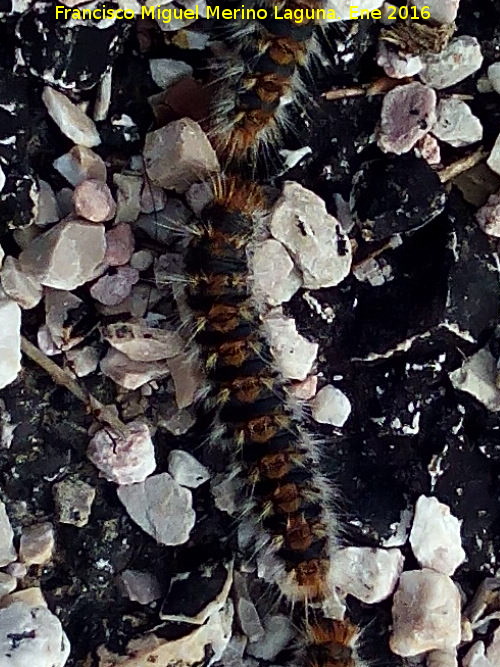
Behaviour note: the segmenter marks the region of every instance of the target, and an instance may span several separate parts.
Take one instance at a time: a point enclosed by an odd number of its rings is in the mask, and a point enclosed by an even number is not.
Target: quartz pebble
[[[1,284],[3,289],[8,296],[15,301],[24,309],[30,309],[36,306],[40,302],[43,292],[42,286],[33,278],[22,271],[18,260],[8,255],[4,260],[0,274]]]
[[[115,218],[116,222],[135,222],[139,216],[141,205],[141,192],[143,184],[143,180],[141,176],[129,174],[114,174],[113,180],[117,188],[117,208]]]
[[[340,428],[345,424],[351,412],[351,403],[347,396],[339,389],[331,385],[325,385],[317,394],[312,403],[312,413],[313,417],[318,423],[329,424]]]
[[[461,632],[460,593],[451,579],[446,575],[427,569],[419,571],[408,571],[402,573],[397,590],[393,599],[393,626],[390,641],[391,650],[398,655],[407,657],[433,650],[452,651],[461,641]]]
[[[168,359],[178,355],[184,350],[185,342],[178,332],[174,331],[149,327],[146,321],[139,320],[109,325],[103,329],[103,338],[109,342],[112,347],[126,355],[132,360],[144,362]]]
[[[17,581],[15,577],[10,574],[4,572],[0,572],[0,604],[3,597],[7,595],[16,589],[17,585]]]
[[[53,490],[54,499],[57,517],[59,522],[74,525],[78,527],[82,527],[88,524],[91,508],[97,491],[91,486],[82,480],[69,477],[54,485]]]
[[[500,62],[495,62],[489,66],[487,72],[489,81],[494,91],[500,94]]]
[[[436,122],[436,108],[437,98],[434,89],[417,82],[407,84],[397,87],[385,95],[382,107],[380,131],[378,139],[378,144],[382,151],[394,153],[400,155],[411,150],[419,140],[423,138]]]
[[[15,380],[21,369],[21,340],[20,336],[21,318],[21,310],[19,306],[15,301],[3,298],[0,293],[0,320],[1,324],[0,331],[0,390]]]
[[[93,179],[106,182],[106,165],[100,156],[90,149],[83,146],[74,146],[69,152],[56,159],[53,164],[55,168],[71,185],[76,186],[86,180]]]
[[[117,491],[118,496],[130,516],[144,531],[150,535],[159,543],[168,546],[183,544],[187,541],[194,525],[196,516],[192,506],[192,496],[191,491],[181,486],[166,472],[150,477],[142,483],[120,486]]]
[[[333,562],[333,571],[332,578],[336,587],[346,594],[352,595],[363,602],[369,604],[377,603],[389,597],[395,589],[403,568],[404,558],[399,549],[380,549],[365,547],[348,547],[336,550]]]
[[[45,522],[24,528],[21,535],[19,553],[20,560],[27,565],[42,565],[51,560],[55,544],[54,531],[52,524],[48,522]]]
[[[275,659],[278,654],[288,646],[293,637],[293,627],[288,617],[283,615],[271,615],[264,618],[264,636],[257,641],[249,644],[247,650],[249,654],[256,658],[268,661]]]
[[[494,145],[490,154],[487,160],[487,164],[491,170],[500,175],[500,134],[499,134]]]
[[[286,249],[280,242],[273,239],[269,239],[256,246],[252,259],[252,271],[254,292],[262,294],[262,298],[273,307],[289,300],[301,286],[301,280],[295,268],[292,260]]]
[[[459,520],[450,513],[450,508],[433,497],[420,496],[416,504],[415,515],[409,540],[414,554],[420,565],[451,576],[459,565],[465,560],[465,553],[461,545],[460,526]]]
[[[143,482],[155,470],[156,464],[154,447],[148,426],[140,421],[127,423],[128,433],[125,437],[116,433],[109,434],[109,429],[101,429],[92,437],[87,450],[87,456],[98,469],[106,480],[122,485]]]
[[[470,107],[462,100],[455,98],[448,98],[440,101],[437,108],[437,120],[432,129],[432,133],[439,139],[449,144],[454,147],[462,147],[481,140],[483,135],[483,129],[480,120],[472,114]]]
[[[350,242],[337,219],[327,213],[324,201],[311,191],[294,182],[285,182],[282,194],[272,209],[270,220],[271,234],[287,248],[301,272],[304,286],[311,289],[335,286],[342,282],[349,273],[352,261],[352,251]]]
[[[16,560],[17,556],[16,551],[13,545],[13,540],[14,534],[4,503],[0,500],[0,567],[3,567]]]
[[[456,19],[459,6],[461,0],[412,0],[412,5],[416,7],[418,10],[422,10],[424,7],[429,10],[432,19],[437,22],[443,24],[451,23]]]
[[[182,486],[190,488],[196,488],[202,484],[210,478],[210,474],[207,468],[203,465],[195,458],[187,452],[182,450],[173,450],[169,453],[168,462],[168,471],[176,482]]]
[[[74,348],[66,351],[66,358],[68,365],[77,377],[84,377],[92,373],[97,369],[99,362],[99,351],[95,348],[91,346],[86,346],[82,348]]]
[[[182,61],[165,58],[157,58],[149,60],[149,67],[153,80],[160,88],[165,89],[182,78],[193,75],[193,70],[190,65]]]
[[[21,267],[24,271],[35,278],[43,285],[64,290],[72,290],[98,276],[104,268],[102,264],[105,254],[105,230],[101,224],[91,223],[78,220],[71,220],[61,222],[39,236],[21,253],[19,258]]]
[[[455,389],[466,392],[474,397],[488,409],[494,412],[500,411],[500,390],[496,385],[496,374],[497,372],[495,359],[487,348],[483,348],[465,360],[461,367],[449,373],[450,380]]]
[[[160,585],[157,578],[151,573],[131,569],[127,569],[122,572],[119,577],[119,585],[124,594],[132,601],[138,602],[143,605],[148,604],[161,597],[162,593]]]
[[[318,352],[318,344],[309,341],[298,333],[294,319],[285,317],[280,311],[273,311],[263,321],[268,334],[272,353],[276,363],[285,378],[299,380],[305,380],[311,371]]]
[[[451,40],[447,46],[439,53],[427,52],[421,56],[424,63],[424,67],[419,76],[425,84],[439,90],[444,89],[462,81],[475,72],[481,67],[483,60],[480,44],[476,38],[465,34]]]
[[[73,193],[73,201],[75,213],[85,219],[94,222],[103,222],[109,220],[115,215],[116,209],[116,205],[107,184],[97,179],[88,179],[77,185]]]
[[[33,606],[23,600],[16,600],[6,607],[0,610],[0,654],[2,658],[2,667],[26,667],[31,664],[40,667],[63,667],[69,655],[70,645],[59,620],[46,606]]]
[[[220,168],[216,154],[205,135],[198,124],[188,118],[183,118],[147,134],[144,149],[144,157],[148,175],[154,184],[169,189],[173,189],[179,192],[185,192],[193,182],[197,182],[214,173],[218,172]]]
[[[43,226],[57,222],[61,217],[57,200],[53,190],[49,183],[39,178],[39,194],[37,212],[35,224],[39,226]]]
[[[488,235],[500,238],[500,192],[495,194],[490,195],[486,204],[481,207],[476,214],[476,219],[481,229]]]
[[[65,95],[51,87],[45,85],[42,95],[42,99],[46,107],[48,112],[63,134],[64,134],[76,144],[90,148],[101,143],[100,138],[94,123],[81,109],[68,99]]]
[[[401,53],[393,49],[385,41],[380,41],[378,49],[377,64],[384,69],[388,77],[399,79],[413,76],[421,71],[423,64],[421,59],[418,55],[414,55],[406,53]]]
[[[106,274],[101,277],[94,283],[90,289],[90,293],[98,302],[107,306],[114,306],[119,304],[123,301],[130,295],[132,288],[139,280],[139,272],[131,267],[127,266],[118,266],[115,272]]]

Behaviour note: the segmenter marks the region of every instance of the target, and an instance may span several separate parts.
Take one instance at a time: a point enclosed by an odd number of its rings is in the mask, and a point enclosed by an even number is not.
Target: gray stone
[[[455,98],[445,98],[439,102],[437,109],[437,120],[432,129],[432,133],[439,139],[449,144],[454,147],[462,147],[481,140],[483,136],[483,129],[480,120],[472,114],[470,107],[462,100]]]
[[[36,306],[42,298],[43,292],[42,286],[34,278],[22,271],[19,261],[11,256],[7,256],[4,260],[0,274],[1,284],[3,289],[8,296],[19,304],[23,309],[30,309]]]
[[[500,94],[500,62],[495,62],[488,67],[488,79],[490,83],[493,90],[499,94]]]
[[[119,585],[124,594],[132,601],[138,602],[143,605],[148,604],[160,598],[162,594],[161,588],[157,578],[153,574],[136,570],[128,569],[122,572],[119,576]]]
[[[192,496],[191,491],[181,486],[167,473],[162,473],[148,478],[145,482],[119,487],[117,491],[118,496],[130,516],[143,530],[154,538],[158,543],[170,546],[184,544],[188,539],[195,522],[196,516],[192,506]]]
[[[445,49],[439,53],[426,52],[421,57],[425,65],[419,76],[425,84],[439,90],[444,89],[462,81],[481,68],[483,60],[480,44],[476,38],[465,34],[451,40]]]
[[[285,248],[278,240],[268,239],[256,246],[253,253],[252,262],[253,289],[259,300],[263,300],[272,306],[279,305],[289,300],[301,286],[301,279],[296,270],[293,261]]]
[[[143,362],[133,361],[124,354],[114,349],[110,349],[100,363],[101,371],[121,386],[127,389],[134,390],[153,380],[162,378],[169,374],[169,368],[165,362]]]
[[[51,560],[55,543],[54,530],[52,525],[49,521],[23,528],[20,540],[19,559],[27,565],[42,565]]]
[[[220,170],[218,159],[208,139],[197,123],[188,118],[183,118],[147,134],[144,149],[144,157],[148,175],[155,185],[181,192],[185,192],[192,183],[200,181]]]
[[[495,360],[488,348],[483,348],[470,357],[465,359],[461,367],[449,373],[449,377],[454,388],[472,395],[488,409],[494,412],[500,411],[500,390],[496,385],[497,368]]]
[[[193,75],[193,68],[187,63],[177,60],[166,58],[154,58],[149,60],[149,66],[152,77],[154,81],[160,88],[165,89],[184,77]]]
[[[158,361],[175,357],[184,351],[185,342],[177,331],[161,329],[148,326],[147,322],[143,320],[112,324],[103,328],[103,337],[112,347],[126,355],[130,360],[143,362]]]
[[[500,192],[489,196],[487,203],[482,206],[476,214],[476,219],[480,228],[488,235],[500,238]]]
[[[20,335],[21,321],[21,310],[19,306],[15,301],[4,298],[2,289],[0,293],[0,321],[2,325],[0,328],[0,390],[15,380],[21,369],[21,339]]]
[[[13,576],[4,572],[0,572],[0,604],[3,597],[7,595],[16,589],[17,585],[17,579]]]
[[[132,288],[139,280],[139,272],[135,269],[129,266],[118,266],[113,273],[107,273],[99,278],[90,288],[90,295],[100,303],[106,306],[115,306],[121,303],[131,294]]]
[[[499,134],[489,156],[487,160],[487,164],[491,170],[500,175],[500,134]]]
[[[168,471],[177,483],[188,488],[196,488],[202,484],[210,478],[210,474],[207,468],[203,465],[195,458],[187,452],[182,450],[173,450],[169,453],[168,462]]]
[[[78,527],[82,527],[88,524],[92,504],[95,498],[96,492],[93,487],[81,480],[69,477],[54,485],[53,490],[54,499],[58,521],[62,523],[74,525]]]
[[[141,193],[143,182],[142,176],[128,174],[114,174],[113,180],[118,189],[117,194],[117,209],[115,219],[116,222],[135,222],[139,216],[141,204]]]
[[[282,615],[273,615],[267,617],[264,621],[264,636],[255,642],[250,641],[246,652],[256,658],[268,661],[272,660],[283,650],[288,646],[294,635],[292,624],[289,617]]]
[[[50,184],[39,178],[39,194],[37,212],[35,224],[39,226],[43,226],[57,222],[61,217],[56,196]]]
[[[0,567],[3,567],[11,563],[16,560],[17,554],[13,544],[13,540],[14,534],[6,511],[5,504],[0,500]]]
[[[451,23],[456,19],[459,6],[461,0],[412,0],[412,3],[420,12],[424,7],[429,10],[432,19],[437,22],[442,24]]]
[[[98,367],[100,355],[98,349],[91,346],[86,346],[81,348],[73,348],[66,351],[66,360],[69,367],[75,374],[78,377],[84,377],[95,371]]]
[[[192,405],[199,393],[203,385],[203,377],[199,360],[196,356],[188,353],[184,353],[168,359],[168,367],[171,373],[174,384],[175,390],[176,403],[179,409],[183,409]]]
[[[42,95],[42,99],[50,116],[58,126],[62,133],[64,134],[76,144],[90,148],[101,143],[99,134],[93,121],[77,106],[72,102],[62,93],[48,86],[45,86]]]
[[[75,186],[87,179],[96,179],[103,182],[106,182],[106,165],[100,156],[90,149],[83,146],[74,146],[68,153],[64,154],[55,160],[53,164],[55,168],[71,185]]]

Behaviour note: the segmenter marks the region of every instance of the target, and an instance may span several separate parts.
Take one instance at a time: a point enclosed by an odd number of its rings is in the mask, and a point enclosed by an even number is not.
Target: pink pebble
[[[130,225],[126,223],[122,222],[115,226],[106,233],[106,252],[104,261],[110,266],[120,266],[128,263],[134,251],[135,241]]]
[[[99,279],[90,289],[91,296],[104,305],[109,306],[115,306],[122,302],[130,293],[133,285],[139,281],[139,271],[130,267],[126,266],[124,267],[117,267],[116,273],[112,274],[106,274]]]
[[[112,219],[116,212],[116,204],[108,187],[105,183],[95,179],[88,179],[77,185],[73,193],[73,203],[75,211],[78,215],[92,222],[101,222]]]

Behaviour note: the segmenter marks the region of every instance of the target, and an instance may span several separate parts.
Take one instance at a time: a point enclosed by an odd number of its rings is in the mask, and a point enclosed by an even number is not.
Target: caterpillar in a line
[[[317,20],[312,18],[326,3],[322,0],[262,0],[254,5],[266,9],[267,17],[259,19],[235,22],[230,41],[232,51],[218,65],[214,64],[214,82],[211,110],[206,126],[210,138],[223,164],[227,166],[236,165],[253,166],[259,154],[269,147],[278,145],[284,131],[290,129],[288,104],[293,101],[298,102],[305,100],[303,77],[311,58],[321,50],[316,34]],[[303,19],[276,18],[273,12],[275,7],[282,16],[287,9],[298,13]]]
[[[214,444],[227,452],[231,476],[239,481],[241,514],[251,518],[256,535],[265,542],[267,579],[278,587],[291,606],[301,606],[304,611],[304,646],[298,652],[296,665],[311,667],[360,667],[362,663],[357,653],[358,629],[346,621],[328,619],[328,607],[335,595],[332,575],[337,520],[331,509],[332,494],[330,486],[320,473],[317,447],[303,428],[300,415],[290,402],[286,389],[287,383],[273,365],[270,349],[261,322],[259,305],[254,300],[249,273],[249,260],[259,217],[266,211],[267,204],[260,186],[250,181],[228,176],[214,182],[213,190],[214,200],[202,211],[186,255],[186,269],[188,280],[188,303],[193,314],[197,341],[201,349],[211,390],[205,399],[207,408],[216,414],[213,430]]]

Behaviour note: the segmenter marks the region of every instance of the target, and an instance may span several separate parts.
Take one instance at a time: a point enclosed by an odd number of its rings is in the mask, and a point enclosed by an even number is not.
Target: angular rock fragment
[[[144,482],[119,487],[117,491],[118,496],[130,516],[144,531],[150,535],[159,543],[169,546],[173,546],[185,543],[188,539],[195,522],[196,516],[192,506],[192,496],[191,491],[181,486],[166,472],[150,477]]]
[[[80,527],[87,525],[91,510],[92,504],[95,498],[96,493],[96,489],[80,479],[69,477],[54,485],[53,490],[54,499],[58,521],[62,523],[74,525]]]
[[[103,338],[109,342],[112,347],[126,355],[130,360],[143,362],[163,360],[178,356],[184,351],[185,343],[180,334],[174,331],[150,327],[146,321],[139,320],[109,325],[102,329]]]
[[[49,114],[62,132],[76,144],[90,148],[101,143],[101,139],[94,123],[81,109],[70,101],[68,97],[53,88],[46,86],[43,91],[42,98]]]
[[[154,81],[160,88],[165,89],[180,79],[193,74],[193,70],[190,65],[182,61],[165,58],[154,58],[149,61],[149,66],[152,77]]]
[[[91,179],[97,180],[102,182],[106,182],[106,165],[100,156],[90,149],[84,146],[74,146],[69,152],[61,156],[54,161],[53,165],[59,172],[71,185],[76,186],[86,180]]]
[[[117,196],[117,201],[116,222],[132,222],[136,221],[140,213],[140,205],[141,191],[143,183],[142,177],[130,174],[114,174],[113,180],[118,189]]]
[[[0,609],[0,653],[3,667],[23,667],[27,665],[36,665],[36,667],[64,667],[70,652],[70,645],[59,620],[46,606],[33,606],[22,600],[18,600],[4,608]]]
[[[94,283],[90,289],[90,295],[100,303],[106,306],[115,306],[121,303],[130,295],[132,288],[139,280],[139,272],[131,267],[127,266],[118,266],[115,270],[102,276]]]
[[[23,528],[20,540],[19,559],[27,565],[42,565],[51,560],[55,543],[54,530],[51,523],[46,522]]]
[[[421,59],[418,55],[414,55],[406,53],[402,53],[392,48],[384,41],[380,41],[378,47],[377,64],[382,67],[387,75],[392,78],[400,79],[413,76],[421,71],[423,64]]]
[[[500,134],[499,134],[489,156],[487,160],[487,164],[491,170],[500,175]]]
[[[68,350],[79,343],[83,338],[87,329],[81,326],[83,321],[88,315],[87,309],[83,301],[71,292],[64,290],[49,289],[45,289],[45,300],[46,322],[51,341],[53,342],[57,349]],[[73,332],[75,328],[79,333]]]
[[[166,199],[165,192],[162,188],[152,185],[149,181],[145,181],[142,189],[140,201],[140,208],[141,212],[146,214],[155,213],[161,210],[165,207]]]
[[[281,196],[272,209],[269,226],[272,235],[286,247],[302,274],[304,287],[313,289],[338,285],[346,278],[350,271],[352,259],[352,251],[348,236],[344,233],[340,224],[335,218],[327,213],[324,201],[312,192],[293,182],[286,182]]]
[[[136,601],[143,605],[148,604],[161,597],[162,593],[160,585],[157,578],[152,573],[135,570],[127,569],[120,574],[118,582],[119,586],[124,594],[132,601]]]
[[[148,426],[141,422],[137,421],[127,424],[128,432],[127,437],[111,432],[109,428],[99,430],[90,441],[87,451],[87,456],[99,470],[104,478],[112,482],[123,485],[143,482],[155,470],[156,466],[154,447]]]
[[[492,63],[488,68],[488,73],[487,71],[489,81],[492,87],[496,92],[500,94],[500,62]]]
[[[481,67],[483,60],[480,44],[476,38],[466,35],[462,35],[451,40],[445,49],[439,53],[428,52],[422,55],[424,67],[419,76],[427,85],[439,90],[449,87],[462,81],[475,72]]]
[[[74,348],[66,351],[66,358],[68,365],[77,377],[84,377],[95,371],[98,367],[100,355],[98,350],[91,346],[87,346],[80,348]]]
[[[110,266],[120,266],[128,263],[134,250],[135,244],[134,236],[130,225],[126,223],[119,223],[106,232],[106,249],[105,262]]]
[[[249,644],[247,651],[249,654],[256,658],[270,661],[275,659],[281,651],[287,647],[293,638],[294,634],[292,625],[289,618],[284,615],[272,615],[264,618],[264,636],[257,641]]]
[[[454,573],[456,569],[465,559],[466,554],[461,545],[460,526],[459,520],[451,514],[448,506],[439,502],[435,497],[420,496],[416,504],[414,521],[410,535],[410,542],[414,554],[422,567],[429,568],[450,576]]]
[[[287,251],[281,243],[273,239],[269,239],[256,246],[252,258],[252,266],[253,288],[256,294],[272,306],[276,306],[289,301],[301,285],[301,280]]]
[[[37,213],[35,224],[39,226],[43,226],[57,222],[61,217],[56,197],[49,183],[39,178],[39,193]]]
[[[476,219],[482,231],[491,236],[500,238],[500,193],[490,195],[487,202],[480,208],[476,215]]]
[[[21,340],[20,336],[21,320],[21,309],[15,301],[3,298],[0,292],[0,390],[15,380],[21,369]]]
[[[0,602],[3,597],[7,595],[16,589],[17,585],[17,581],[15,577],[10,574],[5,573],[0,571]]]
[[[105,230],[101,224],[90,223],[78,220],[62,221],[36,238],[20,255],[19,260],[22,269],[35,278],[43,285],[64,290],[72,290],[98,276],[104,268],[102,264],[105,254]]]
[[[437,99],[435,91],[431,88],[415,82],[394,88],[384,98],[381,115],[380,133],[378,139],[378,144],[382,151],[400,155],[409,151],[433,126],[436,120],[436,105]]]
[[[379,241],[397,233],[402,233],[417,229],[431,221],[444,210],[446,199],[446,192],[434,170],[423,160],[411,155],[397,157],[388,157],[364,163],[354,177],[350,201],[351,211],[356,222],[361,228],[364,239],[368,241]]]
[[[412,4],[420,11],[425,7],[430,13],[432,20],[442,24],[452,23],[456,19],[459,6],[461,0],[412,0]]]
[[[294,319],[285,317],[278,311],[274,311],[265,318],[264,325],[268,335],[272,352],[276,363],[284,377],[304,381],[311,371],[318,352],[318,344],[310,342],[298,333]]]
[[[169,453],[168,462],[168,468],[169,472],[176,482],[182,486],[190,488],[196,488],[202,484],[210,478],[210,474],[207,468],[191,455],[187,452],[182,450],[173,450]]]
[[[393,617],[393,626],[390,641],[391,650],[398,655],[407,657],[433,650],[452,651],[457,647],[461,639],[460,593],[451,579],[446,575],[427,569],[419,571],[406,571],[401,576],[398,589],[394,596],[392,613]]]
[[[345,424],[351,412],[351,403],[346,395],[339,389],[331,385],[327,385],[318,392],[311,405],[313,418],[319,423],[332,425],[340,428]]]
[[[483,136],[483,129],[480,121],[472,112],[469,106],[462,100],[455,98],[445,98],[439,102],[437,109],[437,120],[432,129],[432,133],[439,139],[448,143],[454,147],[463,147],[481,140]]]
[[[192,183],[200,181],[213,174],[218,172],[220,168],[216,154],[205,135],[198,124],[186,117],[147,134],[144,149],[144,157],[148,175],[155,185],[181,192],[186,191]]]
[[[332,580],[335,586],[344,593],[352,595],[366,604],[372,604],[382,601],[391,595],[395,588],[403,568],[404,558],[399,549],[379,549],[364,547],[349,547],[336,550],[333,562]]]
[[[14,533],[7,514],[4,503],[0,500],[0,567],[4,567],[17,559],[17,554],[13,544]]]
[[[450,379],[455,389],[466,392],[473,396],[489,410],[496,412],[500,411],[500,389],[496,386],[497,366],[495,359],[487,348],[483,348],[464,361],[461,367],[449,373]]]
[[[171,373],[175,388],[176,403],[179,409],[186,408],[193,404],[203,384],[203,377],[200,365],[199,359],[188,353],[184,353],[168,359],[168,366]]]
[[[87,220],[94,222],[103,222],[111,219],[114,215],[116,211],[116,205],[107,184],[97,179],[88,179],[77,185],[73,193],[73,200],[75,213],[79,216]]]
[[[34,307],[40,302],[43,292],[42,286],[34,279],[29,275],[23,272],[17,259],[8,255],[4,260],[0,274],[1,284],[3,289],[8,296],[19,304],[24,309],[29,309]]]

